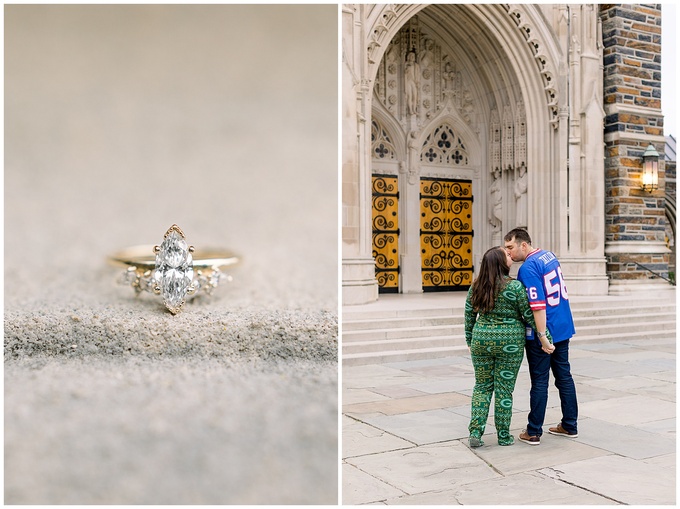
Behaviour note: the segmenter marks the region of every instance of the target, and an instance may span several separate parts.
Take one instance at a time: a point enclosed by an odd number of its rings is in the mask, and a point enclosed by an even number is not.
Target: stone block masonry
[[[665,198],[663,118],[661,111],[661,4],[637,4],[600,6],[604,49],[603,53],[605,168],[605,228],[607,271],[612,280],[641,280],[654,277],[650,273],[639,267],[634,261],[666,277],[668,272],[669,252],[665,242]],[[659,188],[651,193],[641,189],[642,154],[651,142],[659,153]]]
[[[661,110],[661,11],[658,5],[653,8],[647,6],[633,5],[612,6],[604,5],[601,9],[604,49],[604,105],[616,104],[636,107],[629,110],[617,110],[607,115],[605,133],[620,131],[658,135],[662,134],[663,118],[659,114],[649,115],[636,111],[638,107],[653,110]]]

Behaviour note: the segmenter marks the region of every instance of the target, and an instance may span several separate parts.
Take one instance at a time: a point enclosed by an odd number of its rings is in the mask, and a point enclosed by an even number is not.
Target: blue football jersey
[[[575,333],[575,329],[566,287],[559,262],[553,252],[537,249],[528,254],[518,272],[518,280],[522,282],[527,289],[529,303],[532,310],[546,309],[547,325],[554,342],[566,340],[572,337]],[[534,339],[533,331],[527,327],[527,340]]]

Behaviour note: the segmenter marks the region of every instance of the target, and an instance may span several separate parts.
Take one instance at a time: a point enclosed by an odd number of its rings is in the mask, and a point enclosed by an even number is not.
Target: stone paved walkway
[[[529,408],[529,376],[525,358],[517,382],[511,431],[516,438],[515,446],[497,446],[492,409],[484,438],[486,446],[473,450],[467,446],[470,399],[473,386],[473,369],[468,356],[343,368],[342,465],[342,504],[384,503],[389,504],[676,504],[676,370],[674,338],[620,342],[571,342],[571,361],[580,405],[579,438],[571,439],[549,435],[547,427],[559,421],[561,415],[557,390],[551,385],[544,436],[539,447],[517,441],[517,435],[526,425]]]

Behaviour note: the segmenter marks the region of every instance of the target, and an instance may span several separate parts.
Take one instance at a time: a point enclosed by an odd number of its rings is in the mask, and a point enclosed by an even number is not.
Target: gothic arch
[[[435,130],[444,125],[450,126],[453,130],[462,140],[466,148],[469,159],[465,166],[472,168],[478,168],[482,165],[483,156],[482,145],[478,135],[463,121],[458,116],[453,114],[449,111],[444,111],[438,116],[423,126],[419,140],[421,148],[426,141],[428,137],[434,134]]]
[[[406,135],[400,125],[393,116],[380,107],[378,102],[374,107],[372,113],[375,118],[388,134],[396,151],[397,161],[403,160],[406,155],[406,148],[405,139]],[[373,153],[371,155],[373,158]]]
[[[457,5],[472,12],[471,16],[477,19],[486,29],[485,41],[475,40],[476,44],[489,41],[496,42],[504,49],[504,55],[513,60],[502,65],[504,70],[513,73],[512,69],[520,69],[534,72],[518,72],[519,81],[522,85],[522,95],[530,98],[533,94],[526,93],[531,89],[537,89],[546,98],[545,106],[557,106],[560,102],[557,80],[562,53],[539,7],[534,5],[488,5]],[[415,15],[431,6],[431,4],[405,5],[387,5],[374,5],[368,20],[367,41],[369,70],[368,75],[370,81],[374,84],[377,73],[377,67],[384,55],[390,42],[400,29]],[[534,61],[532,68],[525,64]],[[439,10],[448,6],[435,6]],[[491,44],[487,48],[495,46]]]
[[[397,163],[400,159],[400,153],[396,148],[393,140],[395,139],[378,119],[374,114],[371,127],[371,157],[375,160],[381,160],[386,162]]]
[[[498,222],[488,218],[487,213],[475,215],[494,239],[508,226],[506,217],[524,217],[535,243],[560,255],[563,267],[570,267],[570,278],[588,292],[606,292],[606,263],[602,219],[592,212],[604,210],[604,134],[601,128],[601,111],[583,107],[591,98],[602,99],[602,82],[597,80],[603,56],[602,23],[595,5],[444,4],[390,5],[344,4],[343,9],[343,59],[352,64],[352,77],[343,71],[343,79],[355,86],[343,88],[343,178],[347,189],[357,189],[342,201],[348,212],[343,227],[343,291],[357,285],[363,290],[371,285],[370,262],[370,224],[368,184],[371,177],[370,138],[371,118],[380,118],[395,136],[395,144],[400,143],[408,179],[400,179],[400,190],[404,203],[405,231],[417,231],[417,181],[421,171],[430,178],[448,178],[451,172],[433,165],[421,167],[416,141],[422,143],[427,135],[443,119],[446,100],[433,109],[422,101],[427,92],[418,83],[395,98],[407,105],[403,110],[391,111],[384,95],[388,84],[383,62],[395,36],[421,22],[430,36],[438,39],[464,71],[474,105],[472,109],[456,104],[450,112],[454,118],[464,110],[463,121],[447,119],[468,143],[479,143],[480,151],[470,146],[469,154],[480,159],[479,170],[472,175],[476,207],[484,212],[484,203],[497,203],[499,184],[504,207]],[[492,172],[495,154],[486,150],[494,132],[489,128],[493,112],[497,111],[499,136],[503,127],[521,133],[519,144],[507,137],[498,141],[497,154],[501,178]],[[416,237],[405,239],[404,260],[417,257],[418,247]],[[406,84],[416,66],[409,70],[404,60],[398,60],[401,68],[394,75]],[[475,229],[476,251],[487,247],[488,235]],[[416,53],[418,59],[427,39],[421,38]],[[578,86],[583,83],[592,84],[592,94]],[[469,179],[472,172],[469,168],[460,179]],[[418,109],[428,108],[424,117]],[[513,147],[514,154],[503,149]]]
[[[559,90],[560,75],[566,71],[558,65],[562,56],[556,39],[539,6],[527,5],[435,5],[375,5],[368,16],[367,39],[368,63],[367,76],[373,85],[376,81],[379,65],[393,38],[415,14],[434,25],[438,25],[443,33],[462,44],[468,61],[478,61],[479,79],[485,81],[489,96],[487,101],[480,103],[478,113],[488,120],[492,104],[503,105],[521,101],[524,105],[526,117],[526,162],[528,170],[528,184],[531,198],[528,205],[529,227],[541,245],[554,249],[566,244],[567,228],[562,225],[560,212],[564,207],[560,197],[565,195],[566,146],[557,135],[558,125],[566,123],[566,92]],[[454,23],[454,13],[465,15],[466,23]],[[533,212],[539,205],[535,197],[541,197],[540,214]],[[476,45],[466,45],[468,40],[474,40]],[[482,132],[479,137],[484,141],[486,134]]]

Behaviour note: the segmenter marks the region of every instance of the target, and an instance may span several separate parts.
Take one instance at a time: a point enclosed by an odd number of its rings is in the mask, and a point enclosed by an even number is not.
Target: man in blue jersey
[[[527,289],[528,299],[536,321],[537,331],[528,329],[525,348],[531,380],[530,405],[527,428],[520,434],[519,439],[531,445],[539,445],[548,399],[549,374],[552,369],[561,402],[562,420],[556,427],[548,428],[551,434],[572,438],[578,437],[577,423],[578,407],[575,386],[570,370],[569,357],[569,341],[575,332],[574,324],[567,292],[559,262],[553,252],[533,248],[528,232],[521,228],[516,228],[507,233],[504,238],[505,248],[514,262],[523,262],[518,272],[518,280],[522,282]],[[546,334],[546,328],[551,334],[555,350],[551,352],[542,348],[538,338]]]

